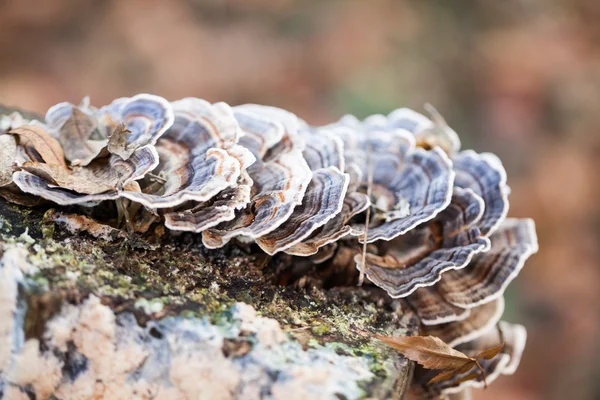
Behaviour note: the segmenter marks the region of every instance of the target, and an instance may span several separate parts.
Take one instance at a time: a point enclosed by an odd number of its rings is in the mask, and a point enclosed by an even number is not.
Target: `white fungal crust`
[[[260,398],[263,392],[278,393],[277,399],[294,392],[298,398],[334,398],[339,395],[351,400],[365,397],[361,386],[374,380],[371,361],[363,357],[340,355],[330,348],[318,345],[305,349],[298,342],[289,339],[277,320],[259,316],[252,306],[238,302],[224,312],[227,316],[214,325],[206,318],[191,318],[177,315],[166,318],[157,317],[163,303],[139,298],[134,307],[153,316],[141,327],[132,311],[116,311],[104,304],[102,299],[93,294],[83,297],[72,303],[66,301],[44,320],[43,329],[34,339],[26,335],[25,316],[28,307],[23,288],[32,284],[31,277],[38,269],[29,263],[27,249],[0,243],[0,388],[0,397],[8,399],[34,398],[87,399],[203,399]],[[228,351],[232,342],[246,344],[240,353]]]
[[[15,162],[17,155],[17,143],[14,136],[0,133],[0,187],[8,186],[12,183],[13,165]]]
[[[19,286],[23,278],[23,270],[26,263],[27,251],[23,248],[11,248],[4,251],[4,247],[0,248],[3,253],[0,259],[0,320],[2,320],[2,324],[0,324],[0,377],[7,372],[9,368],[14,348],[18,346],[21,340],[19,336],[19,328],[16,318]]]

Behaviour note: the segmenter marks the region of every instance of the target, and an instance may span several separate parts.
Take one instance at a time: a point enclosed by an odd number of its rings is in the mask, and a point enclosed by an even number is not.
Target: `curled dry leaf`
[[[18,137],[19,137],[19,144],[23,146],[28,145],[32,146],[37,152],[45,163],[61,167],[67,170],[63,149],[58,141],[49,134],[43,127],[36,125],[26,125],[9,131],[9,133]]]
[[[419,386],[430,395],[448,395],[459,392],[469,387],[482,388],[493,382],[501,375],[510,375],[514,373],[520,362],[526,340],[526,329],[522,326],[501,321],[473,340],[456,346],[455,348],[472,357],[477,357],[483,354],[489,358],[479,357],[479,363],[485,372],[485,382],[477,367],[470,370],[453,376],[449,379],[427,384],[436,372],[423,370],[415,372],[415,386]],[[499,353],[492,357],[486,349],[492,350],[497,347],[499,342],[505,344]],[[477,376],[469,381],[467,375]]]
[[[132,132],[127,129],[123,123],[120,123],[112,132],[108,138],[107,149],[111,154],[115,154],[122,158],[123,160],[127,160],[135,150],[129,147],[129,143],[126,136]]]
[[[154,147],[146,146],[136,150],[128,160],[124,160],[114,154],[106,160],[97,160],[85,167],[76,167],[72,170],[63,170],[58,167],[36,162],[24,163],[21,169],[13,174],[13,181],[23,192],[39,196],[62,205],[80,204],[86,206],[94,206],[105,200],[116,200],[120,195],[121,189],[131,189],[131,182],[138,180],[155,167],[158,162],[158,156]]]
[[[26,162],[20,167],[24,170],[45,179],[55,186],[61,187],[67,189],[80,193],[87,194],[98,194],[112,190],[116,187],[112,179],[105,179],[105,176],[95,174],[87,168],[78,168],[72,171],[48,164],[32,162]]]
[[[470,357],[463,353],[451,347],[438,338],[433,336],[391,337],[380,335],[375,335],[376,338],[397,350],[407,358],[418,363],[427,369],[439,370],[443,371],[437,375],[428,382],[433,383],[449,379],[455,376],[470,371],[475,365],[481,371],[485,386],[485,373],[478,361],[482,359],[489,360],[495,357],[502,349],[504,345],[503,343],[495,347],[482,351],[475,357]],[[472,376],[470,374],[468,379],[478,378],[479,374]]]
[[[106,143],[102,140],[93,140],[94,135],[98,127],[95,118],[76,107],[72,106],[67,103],[63,103],[51,113],[47,114],[47,123],[50,130],[56,129],[58,132],[58,139],[64,150],[66,159],[73,163],[79,163],[79,165],[86,165],[99,155],[106,146]]]

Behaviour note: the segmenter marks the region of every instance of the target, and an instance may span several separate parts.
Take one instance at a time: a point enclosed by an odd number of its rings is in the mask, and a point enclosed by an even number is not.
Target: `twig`
[[[118,210],[119,216],[118,218],[119,222],[124,218],[126,223],[126,227],[129,234],[133,234],[135,230],[131,221],[129,213],[124,203],[125,199],[121,198],[119,198],[116,202]]]
[[[435,107],[431,104],[429,103],[425,103],[424,105],[424,109],[430,114],[431,118],[436,125],[443,126],[447,126],[447,122],[445,120]]]
[[[305,327],[301,327],[295,328],[285,329],[286,332],[291,332],[302,331],[307,330],[313,328],[310,326],[303,326]]]
[[[167,181],[165,178],[161,177],[158,175],[150,173],[147,173],[146,176],[157,181],[161,183],[166,183]]]
[[[487,387],[486,375],[485,371],[481,365],[478,361],[475,361],[475,363],[477,367],[481,372],[484,385],[484,389],[487,389],[488,385]]]
[[[359,279],[357,286],[362,286],[364,279],[366,271],[366,257],[368,241],[368,232],[370,220],[371,208],[372,207],[368,207],[366,211],[365,226],[363,237],[363,244],[361,265]],[[370,201],[371,197],[373,180],[373,166],[371,161],[372,153],[372,146],[370,142],[368,142],[366,152],[367,159],[366,160],[368,173],[367,184],[367,195]]]

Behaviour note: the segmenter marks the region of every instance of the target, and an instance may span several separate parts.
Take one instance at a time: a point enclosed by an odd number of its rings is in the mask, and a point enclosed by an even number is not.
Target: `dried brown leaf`
[[[457,378],[456,384],[460,384],[467,381],[477,379],[481,374],[481,372],[479,371],[474,371],[470,373],[458,379]],[[487,383],[485,383],[485,377],[484,379],[484,383],[485,387],[487,387]]]
[[[444,381],[450,379],[455,375],[457,374],[456,370],[445,370],[438,374],[428,381],[428,384],[431,384]],[[469,362],[464,365],[467,365],[470,370],[471,365]]]
[[[482,351],[474,358],[454,349],[445,343],[440,339],[434,336],[390,337],[379,335],[375,335],[376,338],[397,350],[407,358],[418,363],[427,369],[441,370],[442,372],[432,378],[429,382],[430,384],[450,379],[460,374],[466,373],[474,367],[478,367],[479,371],[475,371],[459,379],[462,382],[476,378],[482,374],[485,387],[487,387],[484,371],[478,361],[484,359],[489,360],[499,354],[503,347],[503,343],[493,348]]]
[[[95,158],[101,154],[106,145],[106,140],[90,140],[97,126],[94,118],[86,114],[74,106],[71,116],[62,127],[60,131],[60,139],[66,158],[72,162],[77,162],[81,165],[87,165]]]
[[[107,148],[110,153],[115,154],[122,158],[123,160],[127,160],[131,155],[135,149],[127,148],[129,147],[129,143],[127,139],[127,135],[131,133],[125,126],[122,122],[115,128],[111,134],[108,139],[108,143]]]
[[[456,375],[459,374],[465,373],[471,370],[473,366],[473,362],[470,361],[465,363],[462,367],[452,370],[444,371],[432,378],[428,383],[430,384],[450,379]]]
[[[10,134],[18,136],[20,144],[24,142],[33,146],[44,162],[50,165],[58,166],[67,169],[63,150],[60,144],[57,140],[50,136],[46,130],[40,126],[34,125],[26,125],[21,127],[14,129],[9,132]]]
[[[73,171],[67,169],[63,169],[54,165],[32,162],[23,163],[22,169],[33,174],[43,178],[55,185],[60,187],[84,194],[99,194],[113,190],[117,187],[118,180],[107,177],[88,168],[79,168]]]
[[[504,343],[501,343],[501,344],[493,348],[485,350],[479,353],[475,358],[479,360],[479,359],[483,359],[490,360],[500,353],[504,346]]]
[[[44,200],[39,197],[31,195],[27,193],[22,192],[15,184],[11,184],[0,188],[0,197],[4,199],[9,202],[20,205],[28,207],[33,207],[38,205]]]
[[[467,363],[475,361],[463,353],[452,348],[438,338],[433,336],[417,336],[389,337],[376,335],[377,338],[397,350],[406,357],[420,364],[425,368],[429,369],[446,370],[453,370],[461,368]]]

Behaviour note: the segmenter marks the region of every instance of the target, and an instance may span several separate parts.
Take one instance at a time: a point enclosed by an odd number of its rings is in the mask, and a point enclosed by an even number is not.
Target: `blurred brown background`
[[[465,148],[497,152],[505,162],[512,190],[510,215],[534,217],[537,223],[541,249],[508,290],[506,320],[526,324],[530,336],[522,364],[515,377],[502,378],[487,391],[476,391],[474,399],[600,399],[600,207],[598,158],[600,154],[600,0],[507,0],[501,1],[395,0],[203,0],[43,0],[0,0],[0,102],[39,112],[60,101],[77,102],[87,94],[97,106],[121,96],[150,91],[173,100],[189,95],[234,104],[253,102],[275,105],[294,111],[311,123],[325,123],[349,112],[361,117],[406,105],[422,112],[423,103],[432,102],[461,136]]]

